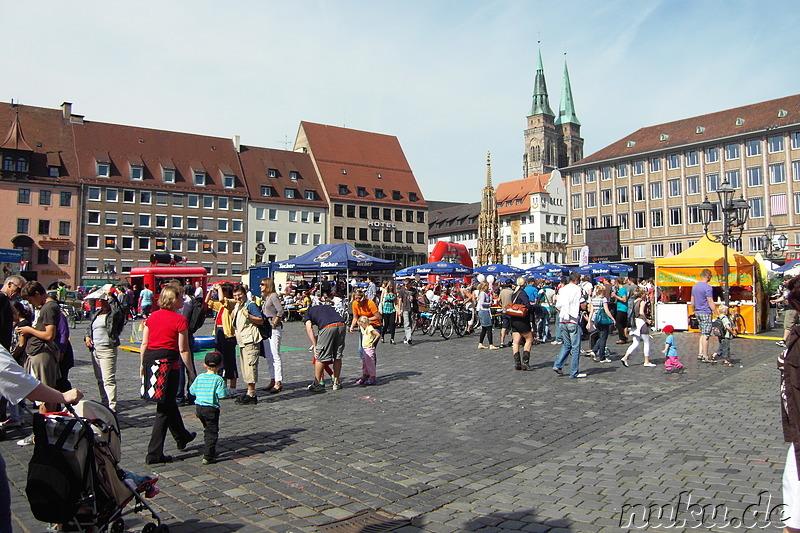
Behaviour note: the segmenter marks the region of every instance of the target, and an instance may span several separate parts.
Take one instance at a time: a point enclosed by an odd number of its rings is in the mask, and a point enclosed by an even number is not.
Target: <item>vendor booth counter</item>
[[[704,236],[699,242],[677,256],[655,260],[656,303],[655,316],[656,325],[660,330],[669,323],[677,330],[691,330],[689,317],[693,312],[691,305],[691,289],[700,279],[701,272],[707,268],[713,273],[709,283],[713,288],[713,297],[718,306],[724,302],[723,286],[724,282],[724,247]],[[737,253],[728,249],[729,272],[728,281],[731,307],[730,314],[740,313],[744,319],[747,333],[753,334],[759,332],[763,323],[764,304],[759,277],[759,268],[755,258]]]

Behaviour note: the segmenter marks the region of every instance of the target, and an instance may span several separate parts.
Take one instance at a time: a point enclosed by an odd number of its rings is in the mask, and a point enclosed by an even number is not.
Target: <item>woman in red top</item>
[[[141,363],[140,376],[142,380],[141,394],[143,398],[157,402],[156,415],[146,457],[146,464],[169,463],[173,458],[164,454],[163,449],[168,428],[176,442],[178,450],[183,451],[189,442],[195,438],[197,433],[186,431],[176,400],[179,382],[180,359],[184,361],[190,383],[194,380],[195,376],[192,354],[189,348],[188,327],[186,319],[176,311],[182,309],[184,300],[182,287],[167,285],[161,291],[158,302],[160,309],[149,316],[144,325],[141,347]]]

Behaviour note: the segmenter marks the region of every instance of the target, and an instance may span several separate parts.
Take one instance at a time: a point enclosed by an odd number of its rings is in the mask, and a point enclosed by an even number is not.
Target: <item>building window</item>
[[[757,156],[761,154],[761,145],[759,139],[755,139],[746,141],[746,156],[748,157]]]
[[[759,186],[763,185],[762,173],[762,169],[759,165],[759,167],[751,167],[746,169],[748,184],[748,186],[753,187]]]
[[[425,239],[424,232],[417,232],[417,244],[423,244],[425,243]]]
[[[170,251],[173,252],[178,252],[182,251],[182,244],[183,244],[181,239],[171,239],[170,244]]]
[[[107,163],[97,163],[97,177],[109,177],[110,173],[110,165]]]
[[[158,228],[166,229],[167,227],[167,216],[158,214],[156,215],[155,216],[155,227]]]
[[[375,190],[375,198],[378,199],[382,199],[386,197],[386,194],[385,194],[383,189],[377,188]]]
[[[175,230],[176,229],[182,229],[183,227],[183,217],[178,215],[172,215],[171,218],[171,229]]]
[[[205,172],[194,172],[193,177],[193,182],[194,186],[204,187],[206,184],[206,176]]]
[[[343,227],[339,226],[334,226],[334,239],[343,239]]]
[[[22,188],[18,190],[18,204],[31,204],[31,190],[26,188]]]
[[[679,207],[669,208],[669,222],[671,226],[676,226],[682,224],[682,209]]]
[[[139,203],[145,205],[150,205],[152,202],[152,193],[149,191],[140,191],[139,194]]]
[[[688,176],[686,179],[686,191],[687,195],[698,194],[700,193],[700,185],[699,176]]]
[[[669,197],[677,197],[681,195],[681,188],[680,179],[671,179],[667,181],[668,187],[668,193]]]
[[[650,194],[651,200],[661,199],[663,197],[662,182],[658,181],[650,182]]]
[[[669,248],[670,252],[672,255],[676,255],[680,254],[683,250],[683,247],[681,242],[673,242],[669,243]]]
[[[739,159],[740,155],[740,145],[737,143],[730,144],[725,144],[725,156],[726,160],[732,160]]]
[[[606,166],[601,168],[601,178],[603,181],[610,180],[611,178],[611,168],[610,166]]]
[[[417,202],[419,199],[418,194],[415,192],[409,192],[408,197],[409,197],[409,201],[413,202]]]
[[[601,189],[601,205],[606,206],[611,205],[612,201],[612,196],[611,189]],[[549,216],[545,217],[549,219]],[[546,221],[549,222],[549,220]]]
[[[417,211],[416,214],[416,222],[422,224],[426,223],[425,222],[425,212],[423,211]]]
[[[229,208],[229,198],[225,196],[221,196],[217,198],[217,209],[220,210],[228,210]]]
[[[360,197],[366,197],[367,193],[366,192],[366,188],[364,187],[357,187],[357,196]]]
[[[86,218],[86,223],[89,225],[100,225],[100,211],[87,211]]]
[[[29,232],[29,219],[17,219],[17,233],[20,234],[28,234]]]
[[[203,196],[202,199],[203,208],[206,209],[213,209],[214,207],[214,197],[212,196]]]
[[[371,211],[371,219],[374,220],[380,220],[380,208],[374,207],[372,207],[370,211]]]
[[[162,168],[162,174],[163,182],[169,184],[175,184],[176,173],[174,169]]]
[[[151,215],[149,214],[139,214],[139,226],[142,227],[146,228],[150,227],[151,223]]]
[[[296,189],[290,188],[286,188],[284,192],[285,194],[284,193],[285,198],[289,199],[293,199],[297,197],[297,193]]]
[[[741,177],[740,170],[737,169],[733,170],[729,170],[725,172],[725,176],[728,181],[733,188],[737,189],[741,188]]]
[[[587,193],[586,194],[586,208],[594,208],[597,206],[596,193],[597,192],[589,192]]]
[[[632,193],[634,202],[639,201],[644,201],[645,199],[644,184],[636,184],[632,186]]]
[[[791,145],[792,149],[800,149],[800,132],[792,132],[790,135],[791,141]]]
[[[772,136],[768,138],[768,149],[769,153],[773,153],[780,152],[784,150],[784,138],[781,134],[776,136]]]
[[[646,226],[646,213],[643,211],[635,211],[634,214],[634,229],[644,229]]]
[[[595,169],[591,169],[586,171],[586,183],[592,183],[596,182],[596,171]]]
[[[223,187],[227,189],[233,189],[235,186],[235,176],[231,175],[223,175]]]
[[[575,172],[571,173],[571,184],[574,186],[579,186],[581,183],[581,173],[579,172]]]
[[[752,197],[747,200],[750,206],[750,218],[764,218],[764,212],[763,197]]]
[[[581,198],[582,200],[580,193],[576,193],[571,195],[571,205],[572,209],[581,209],[582,207]]]
[[[39,220],[38,223],[38,234],[41,235],[49,235],[50,233],[50,221],[48,220]]]
[[[794,213],[796,214],[800,214],[800,193],[796,192],[793,194],[794,204]]]
[[[347,186],[345,185],[341,185],[341,183],[338,187],[339,195],[345,195],[349,194],[349,190]]]
[[[288,234],[288,243],[291,245],[296,245],[297,243],[297,233],[291,232],[289,233]]]
[[[654,243],[651,245],[651,249],[652,257],[663,257],[664,253],[663,252],[664,248],[663,243]]]
[[[275,231],[269,231],[268,236],[268,243],[271,244],[277,244],[278,242],[277,232]]]
[[[112,235],[113,236],[111,236],[106,235],[104,239],[104,245],[105,249],[116,249],[117,246],[116,241],[117,237]]]
[[[155,195],[155,205],[160,206],[167,206],[168,204],[168,193],[164,192],[156,192]]]
[[[150,250],[150,238],[146,237],[142,237],[138,238],[138,249],[141,251],[146,251]]]
[[[661,159],[658,157],[652,157],[649,162],[650,172],[657,172],[661,171]]]
[[[70,261],[70,250],[58,250],[57,259],[57,264],[62,265],[69,265]]]
[[[706,193],[716,192],[719,187],[719,173],[710,173],[705,175],[706,183]]]
[[[697,151],[693,150],[691,151],[687,151],[685,155],[685,163],[687,167],[696,166],[698,165],[698,155]]]
[[[129,236],[125,236],[121,237],[121,248],[124,250],[133,250],[134,248],[134,238]]]
[[[617,202],[620,204],[624,204],[628,203],[628,188],[626,187],[617,187]]]
[[[578,235],[582,234],[582,219],[578,218],[574,218],[573,220],[572,218],[572,231],[573,235]]]
[[[59,221],[59,236],[66,237],[70,236],[71,228],[71,222],[69,221]]]
[[[278,174],[276,169],[268,169],[268,170],[267,174],[269,178],[277,178],[278,176]]]
[[[602,227],[611,227],[612,225],[612,215],[604,215],[601,217],[601,221]]]
[[[673,170],[679,168],[680,164],[680,158],[679,154],[671,154],[667,156],[667,161],[668,165],[667,166],[668,170]]]
[[[221,241],[217,241],[217,252],[220,253],[228,253],[228,241],[219,240]]]
[[[316,195],[315,191],[311,190],[306,190],[305,193],[305,199],[311,201],[312,201],[316,199]]]
[[[288,213],[288,221],[293,223],[297,221],[297,211],[293,210],[289,210]]]
[[[617,165],[617,176],[620,177],[627,177],[628,175],[628,169],[627,164],[623,163]]]
[[[130,172],[131,180],[136,181],[142,181],[143,179],[143,167],[139,166],[131,166],[130,168]]]
[[[784,163],[778,163],[769,165],[770,184],[774,185],[777,184],[781,184],[785,183],[786,179],[785,172],[785,167]]]
[[[105,201],[107,202],[111,202],[115,203],[118,202],[118,191],[119,190],[110,188],[105,190]]]
[[[644,163],[643,159],[638,161],[633,162],[633,175],[642,175],[644,172]]]
[[[68,191],[62,191],[60,194],[60,206],[63,207],[71,207],[71,205],[72,193]]]
[[[229,223],[228,219],[217,219],[217,231],[220,232],[227,232],[228,230],[228,223]]]
[[[597,227],[597,218],[593,216],[589,217],[587,217],[586,222],[586,228],[589,229],[593,229]],[[546,239],[545,242],[546,242],[550,239]]]
[[[629,228],[629,222],[628,213],[619,213],[617,216],[617,224],[620,228],[622,230],[628,230]]]
[[[705,148],[705,163],[714,163],[718,162],[719,158],[719,150],[716,146],[712,148]]]
[[[771,216],[788,215],[787,196],[784,192],[780,194],[774,194],[770,196]]]
[[[118,213],[116,212],[105,212],[104,223],[104,225],[109,226],[116,226],[118,222]]]
[[[41,190],[39,193],[39,205],[44,206],[51,206],[51,197],[52,191],[48,190]]]

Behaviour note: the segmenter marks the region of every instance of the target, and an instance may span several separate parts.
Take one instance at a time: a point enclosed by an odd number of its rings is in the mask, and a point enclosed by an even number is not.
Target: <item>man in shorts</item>
[[[254,405],[258,403],[256,392],[256,385],[258,378],[258,367],[260,356],[262,337],[258,327],[264,322],[260,307],[254,302],[248,300],[246,289],[243,285],[238,285],[232,290],[236,305],[233,312],[233,326],[240,353],[240,366],[242,370],[242,378],[247,384],[247,393],[235,399],[237,404],[246,405]]]
[[[312,345],[314,356],[314,381],[308,387],[309,392],[324,392],[325,388],[322,382],[325,365],[332,363],[333,371],[333,390],[341,390],[340,376],[347,329],[340,314],[331,305],[316,305],[310,307],[304,314],[304,319],[307,335]],[[318,330],[316,336],[313,330],[313,326],[317,326]]]
[[[691,300],[691,304],[698,322],[698,326],[700,331],[700,337],[698,347],[698,359],[705,361],[710,360],[708,352],[708,345],[711,332],[712,319],[716,312],[716,306],[713,299],[713,290],[709,283],[711,276],[711,271],[705,268],[700,274],[700,280],[692,287]]]

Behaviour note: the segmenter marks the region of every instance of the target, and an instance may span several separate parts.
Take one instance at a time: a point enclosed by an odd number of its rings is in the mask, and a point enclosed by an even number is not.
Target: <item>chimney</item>
[[[70,120],[72,113],[72,103],[70,102],[63,102],[61,105],[62,112],[63,114],[63,118],[66,120]]]
[[[234,148],[237,153],[239,153],[241,148],[240,141],[240,136],[238,135],[234,135],[232,139]]]

